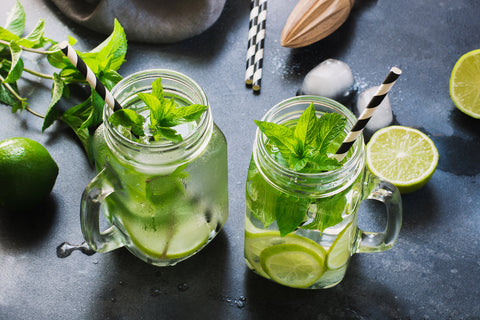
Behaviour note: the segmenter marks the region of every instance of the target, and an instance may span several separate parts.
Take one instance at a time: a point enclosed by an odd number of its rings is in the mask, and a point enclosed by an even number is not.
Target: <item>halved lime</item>
[[[460,57],[460,58],[456,63],[452,71],[450,79],[450,96],[458,109],[468,115],[475,118],[480,119],[480,48],[469,52]]]
[[[328,250],[326,264],[329,269],[336,269],[343,266],[348,260],[351,255],[351,245],[353,238],[354,228],[352,228],[353,223],[349,223],[337,236],[337,237]]]
[[[322,275],[324,271],[324,254],[318,254],[322,251],[314,251],[298,244],[287,243],[273,246],[263,250],[260,256],[261,264],[264,271],[269,275],[271,279],[282,285],[297,288],[305,288],[310,286],[316,282]]]
[[[426,135],[417,129],[401,126],[390,126],[381,129],[374,134],[371,139],[366,148],[367,158],[367,165],[370,171],[377,176],[389,181],[397,187],[401,193],[407,193],[412,192],[420,188],[427,183],[435,171],[439,157],[438,152],[432,140]]]

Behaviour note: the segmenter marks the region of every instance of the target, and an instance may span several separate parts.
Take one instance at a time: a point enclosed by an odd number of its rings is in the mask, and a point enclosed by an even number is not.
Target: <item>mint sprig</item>
[[[164,96],[162,84],[162,79],[158,78],[152,84],[152,93],[139,93],[138,97],[143,101],[150,111],[150,124],[148,124],[149,130],[155,141],[168,140],[175,142],[179,142],[183,140],[182,136],[172,127],[189,122],[194,121],[199,118],[208,107],[204,105],[196,104],[185,106],[178,106],[173,98],[168,98]],[[143,128],[144,127],[145,119],[134,111],[127,109],[116,110],[110,117],[109,120],[114,126],[121,126],[130,130],[134,136],[138,138],[145,135]]]
[[[266,136],[279,150],[281,157],[277,159],[282,164],[297,172],[309,173],[327,171],[341,167],[342,164],[328,155],[332,152],[332,146],[338,146],[344,138],[344,130],[346,123],[346,118],[339,114],[335,113],[325,113],[318,119],[312,102],[307,109],[301,115],[294,127],[262,121],[254,121],[259,128]]]
[[[91,133],[102,121],[103,100],[94,90],[89,88],[88,84],[81,74],[62,53],[55,40],[50,39],[45,36],[45,21],[41,18],[33,29],[25,36],[26,15],[23,6],[18,0],[9,12],[4,26],[0,28],[0,102],[10,106],[13,113],[25,110],[44,119],[42,127],[43,132],[56,121],[60,120],[69,126],[77,135],[90,158],[91,153],[90,149]],[[119,22],[115,20],[113,33],[104,41],[90,52],[77,52],[105,86],[110,90],[122,77],[116,72],[125,60],[127,45],[126,37],[123,29]],[[25,72],[37,77],[52,80],[51,101],[44,116],[30,108],[28,99],[22,95],[21,91],[17,84]],[[50,65],[58,70],[49,75],[30,68],[24,60],[25,54],[33,54],[44,56]],[[89,89],[90,94],[83,102],[69,107],[68,103],[70,96],[71,88],[80,84]],[[60,108],[56,107],[61,100],[68,101]],[[69,43],[72,45],[77,41],[69,36]]]

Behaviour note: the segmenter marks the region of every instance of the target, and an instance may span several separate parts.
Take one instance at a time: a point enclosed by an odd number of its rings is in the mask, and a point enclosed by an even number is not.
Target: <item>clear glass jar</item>
[[[261,131],[257,129],[246,185],[245,248],[245,260],[250,269],[262,276],[286,286],[314,289],[331,287],[337,284],[343,279],[352,253],[382,251],[392,247],[397,239],[401,224],[401,201],[400,194],[394,186],[370,174],[365,166],[365,152],[363,138],[359,137],[349,152],[346,160],[340,168],[330,171],[314,173],[300,173],[283,166],[273,157],[269,140]],[[282,101],[267,112],[262,121],[288,125],[293,125],[308,106],[313,103],[318,117],[325,113],[339,113],[347,118],[346,133],[350,130],[356,121],[355,116],[341,104],[330,99],[316,96],[299,96]],[[378,233],[365,232],[357,228],[357,214],[360,202],[367,198],[375,199],[385,203],[387,209],[388,219],[386,231]],[[283,217],[299,217],[303,217],[298,228],[286,235],[281,236],[278,226]]]
[[[105,252],[124,246],[136,256],[149,263],[160,266],[173,265],[195,254],[211,241],[224,225],[228,216],[228,193],[227,146],[225,137],[213,121],[210,106],[199,119],[180,128],[184,141],[178,142],[165,141],[149,143],[136,142],[128,138],[107,120],[113,111],[105,105],[102,125],[96,130],[93,140],[93,154],[98,174],[87,187],[82,198],[81,214],[82,230],[88,244],[96,251]],[[194,104],[208,105],[206,95],[199,85],[186,75],[170,70],[147,70],[130,75],[118,83],[112,90],[113,95],[123,108],[133,109],[140,113],[145,109],[144,102],[136,95],[141,92],[151,92],[152,81],[161,78],[165,98],[172,98],[180,106]],[[112,227],[103,232],[99,231],[99,214],[101,210]]]

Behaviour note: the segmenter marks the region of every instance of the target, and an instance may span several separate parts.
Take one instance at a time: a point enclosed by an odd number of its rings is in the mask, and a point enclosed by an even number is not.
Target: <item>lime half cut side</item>
[[[480,48],[466,53],[457,61],[451,73],[449,86],[451,99],[459,110],[468,115],[475,118],[480,119]]]
[[[325,256],[298,244],[287,243],[273,246],[263,250],[260,256],[261,264],[264,271],[269,275],[271,279],[282,285],[297,288],[306,288],[314,284],[322,275],[324,271],[324,260]]]
[[[409,127],[399,126],[390,126],[381,129],[374,134],[367,146],[367,165],[370,171],[375,175],[395,185],[401,193],[409,193],[417,190],[427,183],[435,171],[439,157],[438,152],[432,140],[426,135],[420,131]]]

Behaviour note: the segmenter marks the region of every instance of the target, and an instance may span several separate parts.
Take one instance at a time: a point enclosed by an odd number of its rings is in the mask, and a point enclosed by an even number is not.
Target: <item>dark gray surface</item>
[[[56,247],[64,241],[77,244],[83,241],[79,220],[79,204],[82,191],[95,174],[78,142],[68,129],[59,123],[42,134],[41,121],[27,112],[12,114],[7,106],[0,105],[0,140],[11,136],[23,136],[35,139],[44,144],[58,163],[61,171],[48,204],[30,215],[13,215],[0,210],[0,319],[359,319],[465,319],[480,318],[480,217],[478,188],[480,172],[480,122],[458,112],[449,97],[448,82],[454,64],[463,53],[480,47],[480,4],[475,0],[440,1],[436,0],[380,1],[358,0],[348,21],[329,38],[305,48],[292,50],[280,46],[280,34],[286,18],[297,1],[277,0],[269,1],[263,87],[260,95],[255,95],[243,85],[248,21],[249,0],[228,0],[220,20],[203,35],[176,44],[160,46],[130,43],[126,61],[120,70],[122,76],[147,68],[171,68],[192,76],[204,88],[210,101],[215,121],[225,134],[229,144],[229,177],[230,217],[222,233],[205,249],[191,259],[169,268],[160,268],[147,265],[123,249],[110,253],[87,256],[77,251],[63,260],[56,256]],[[355,255],[343,283],[329,290],[308,291],[285,288],[258,277],[248,270],[243,260],[243,221],[245,180],[255,129],[252,119],[258,119],[274,104],[295,94],[305,74],[316,65],[329,57],[347,62],[351,67],[360,90],[379,84],[393,64],[399,66],[404,72],[389,96],[397,123],[419,128],[433,139],[440,153],[438,168],[431,181],[420,191],[403,197],[404,223],[397,246],[384,253]],[[38,18],[46,18],[47,36],[60,41],[70,34],[78,39],[77,49],[90,50],[105,38],[67,21],[47,0],[23,0],[28,19],[27,28],[32,28]],[[49,100],[49,81],[33,83],[25,82],[22,91],[29,97],[31,107],[41,112],[46,110]],[[359,222],[365,228],[379,228],[373,217]],[[0,13],[12,6],[14,0],[1,0]]]

